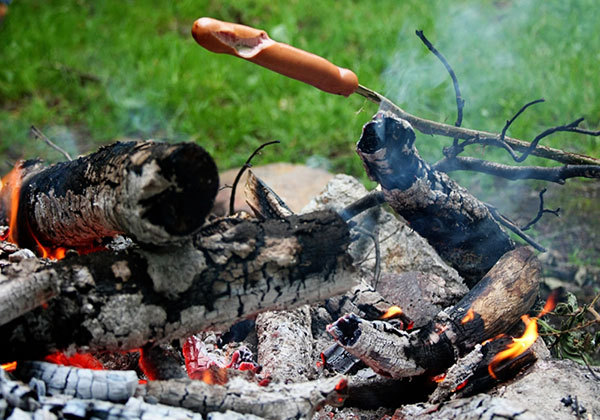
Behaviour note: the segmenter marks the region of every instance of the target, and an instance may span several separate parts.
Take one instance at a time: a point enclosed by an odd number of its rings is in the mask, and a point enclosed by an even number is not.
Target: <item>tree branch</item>
[[[425,36],[422,30],[417,30],[416,34],[427,47],[442,63],[448,72],[452,80],[455,92],[457,108],[457,118],[455,122],[455,127],[460,127],[462,123],[463,115],[463,110],[465,102],[461,94],[459,85],[458,80],[454,71],[447,60],[431,43]],[[458,146],[458,138],[454,138],[453,146]]]
[[[600,164],[596,165],[567,165],[559,167],[520,166],[514,166],[497,163],[470,157],[461,157],[457,156],[452,158],[445,157],[432,166],[435,170],[448,173],[448,172],[464,170],[480,172],[512,180],[523,179],[535,179],[553,182],[560,184],[564,184],[566,179],[575,177],[596,178],[600,178]]]
[[[361,85],[355,92],[361,95],[380,106],[382,110],[391,112],[398,117],[407,121],[416,129],[424,134],[434,135],[438,135],[472,141],[474,143],[498,147],[498,141],[499,135],[484,131],[452,126],[418,117],[407,112],[382,95]],[[600,165],[600,159],[580,154],[567,152],[545,146],[537,145],[535,149],[530,152],[532,155],[556,161],[564,164],[577,165]],[[509,137],[505,137],[504,141],[515,150],[524,152],[530,148],[530,143],[522,140]],[[596,136],[600,135],[600,131],[594,131],[578,128],[573,128],[567,131]]]
[[[538,212],[536,216],[531,221],[521,228],[522,232],[528,230],[532,226],[540,220],[544,213],[549,213],[553,214],[558,217],[559,215],[560,207],[555,210],[545,209],[544,206],[544,201],[543,196],[547,189],[545,188],[540,191],[539,196],[540,203]]]

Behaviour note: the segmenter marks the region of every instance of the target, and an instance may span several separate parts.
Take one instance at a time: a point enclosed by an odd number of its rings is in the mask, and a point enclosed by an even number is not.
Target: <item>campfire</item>
[[[406,418],[458,418],[484,407],[483,414],[515,416],[528,410],[508,399],[487,394],[534,377],[538,366],[558,370],[544,355],[547,350],[538,336],[537,321],[555,306],[556,296],[534,317],[542,268],[532,247],[518,246],[504,228],[520,230],[447,176],[444,167],[466,164],[458,155],[466,132],[457,125],[445,134],[456,137],[455,148],[440,165],[430,165],[417,154],[413,125],[421,130],[427,122],[408,115],[379,94],[359,85],[356,78],[320,58],[271,41],[263,31],[202,18],[194,27],[194,39],[211,50],[236,55],[339,95],[362,94],[383,106],[364,128],[356,149],[367,173],[381,188],[369,194],[356,179],[339,174],[301,214],[294,214],[267,184],[250,172],[246,186],[247,201],[254,214],[239,212],[220,217],[210,213],[219,187],[218,167],[204,148],[192,143],[116,142],[88,155],[48,166],[38,161],[21,161],[1,180],[0,215],[5,225],[0,246],[0,333],[5,339],[0,351],[0,416],[55,416],[59,418],[202,418],[355,418],[359,416]],[[598,165],[573,169],[573,164],[558,177],[598,176]],[[301,56],[304,71],[295,71],[287,60]],[[493,140],[517,148],[504,132]],[[471,134],[464,142],[485,141],[485,136]],[[537,243],[521,231],[519,235],[539,250]],[[525,153],[540,153],[535,140]],[[561,131],[584,131],[571,124]],[[561,152],[558,159],[574,158]]]

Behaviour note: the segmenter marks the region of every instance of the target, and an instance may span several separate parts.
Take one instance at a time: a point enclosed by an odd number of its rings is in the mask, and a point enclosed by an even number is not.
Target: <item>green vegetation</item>
[[[598,126],[600,121],[600,38],[596,35],[600,12],[594,0],[547,1],[411,1],[379,0],[375,3],[346,0],[331,2],[239,0],[229,2],[205,0],[151,1],[111,0],[14,0],[0,29],[0,149],[1,161],[38,156],[54,161],[61,157],[27,135],[32,123],[73,154],[85,153],[121,137],[152,138],[172,141],[193,140],[208,148],[222,169],[239,166],[256,146],[268,140],[279,139],[283,144],[265,151],[261,162],[276,161],[304,162],[311,156],[326,158],[333,170],[362,176],[363,171],[353,149],[362,126],[377,109],[357,95],[346,98],[330,95],[232,57],[212,54],[197,46],[189,34],[193,21],[201,15],[236,21],[265,29],[276,39],[312,51],[356,72],[362,84],[384,93],[413,114],[451,123],[456,118],[452,84],[438,60],[427,52],[413,32],[420,28],[448,58],[457,72],[466,102],[464,126],[499,131],[505,121],[526,101],[545,96],[548,102],[530,110],[516,122],[509,134],[527,139],[549,126],[567,122],[584,115],[588,127]],[[543,140],[545,144],[600,156],[599,139],[563,134]],[[448,140],[420,137],[419,149],[427,158],[434,159]]]

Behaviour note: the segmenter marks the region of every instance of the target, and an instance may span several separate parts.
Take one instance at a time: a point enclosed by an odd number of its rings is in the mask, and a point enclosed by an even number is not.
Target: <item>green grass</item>
[[[221,170],[241,165],[254,148],[266,140],[282,140],[282,144],[265,150],[260,162],[280,161],[305,162],[310,156],[325,157],[333,170],[365,177],[353,148],[363,125],[377,109],[357,95],[346,98],[330,95],[233,57],[211,54],[195,44],[189,33],[194,19],[204,16],[236,21],[266,29],[276,39],[312,51],[356,72],[362,84],[386,94],[410,113],[451,123],[455,120],[454,94],[448,76],[436,58],[426,51],[413,32],[420,28],[451,62],[460,80],[466,102],[464,126],[497,131],[523,103],[543,96],[548,102],[530,110],[516,122],[509,134],[528,139],[547,127],[585,116],[589,128],[600,125],[600,40],[597,29],[600,13],[595,0],[527,1],[414,1],[380,0],[373,2],[342,0],[332,2],[244,0],[231,1],[15,0],[0,30],[0,161],[40,156],[52,161],[61,157],[27,135],[32,123],[74,154],[90,152],[98,146],[123,137],[152,138],[171,141],[196,141],[212,153]],[[558,135],[544,140],[544,144],[600,156],[600,140],[572,135]],[[418,146],[424,156],[434,160],[449,140],[419,136]],[[93,75],[98,81],[82,81],[81,74]]]

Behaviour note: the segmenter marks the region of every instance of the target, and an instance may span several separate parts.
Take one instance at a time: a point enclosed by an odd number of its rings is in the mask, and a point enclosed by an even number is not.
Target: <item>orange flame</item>
[[[473,320],[475,316],[475,312],[470,308],[467,312],[465,316],[462,318],[461,323],[461,324],[465,324]]]
[[[17,362],[15,361],[12,362],[0,365],[1,368],[6,371],[10,372],[15,370],[17,366]]]
[[[550,312],[555,308],[559,292],[559,291],[560,290],[556,289],[551,292],[541,312],[539,313],[538,318],[542,317]]]
[[[398,306],[392,306],[379,318],[382,319],[387,319],[395,317],[400,315],[404,313],[403,312],[402,309]]]
[[[446,373],[442,373],[438,375],[437,375],[432,378],[433,381],[437,383],[440,383],[444,381],[446,377]]]
[[[17,234],[18,230],[17,221],[20,195],[22,183],[22,172],[21,161],[15,165],[15,167],[0,181],[0,192],[6,188],[5,192],[1,194],[2,204],[8,211],[7,215],[9,220],[9,231],[6,239],[19,246],[19,242]],[[55,248],[51,248],[43,246],[33,232],[29,232],[38,246],[38,254],[43,257],[56,260],[64,258],[66,252],[66,248],[59,247]]]
[[[506,349],[500,352],[496,355],[488,366],[488,372],[492,378],[497,379],[494,370],[499,366],[502,361],[515,358],[522,354],[531,347],[538,337],[537,318],[530,319],[527,315],[523,315],[521,319],[526,326],[524,334],[518,338],[513,338],[513,342],[508,345]]]

